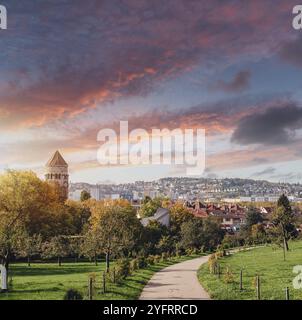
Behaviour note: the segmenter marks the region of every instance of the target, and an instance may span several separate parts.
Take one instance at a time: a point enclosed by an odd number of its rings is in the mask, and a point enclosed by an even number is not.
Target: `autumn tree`
[[[30,267],[31,259],[32,257],[41,253],[42,247],[42,236],[39,234],[34,234],[30,236],[27,232],[23,236],[18,238],[16,251],[18,256],[22,257],[27,258],[28,267],[29,265]]]
[[[294,218],[291,206],[289,201],[287,197],[283,194],[283,196],[282,194],[278,200],[277,205],[277,206],[273,214],[272,221],[275,226],[276,231],[280,236],[282,240],[284,250],[287,251],[289,250],[288,241],[294,234],[295,232],[294,222]]]
[[[106,255],[106,260],[107,272],[109,269],[109,265],[110,255],[126,255],[133,250],[140,239],[142,230],[142,226],[138,219],[137,219],[135,211],[130,204],[130,203],[118,200],[116,201],[106,202],[95,211],[93,209],[92,220],[92,229],[95,234],[97,234],[97,238],[104,254]]]
[[[149,198],[151,197],[146,197],[144,200],[142,205],[139,211],[139,215],[141,218],[150,217],[154,215],[156,213],[157,209],[161,207],[163,199],[158,197],[153,199]]]
[[[42,252],[42,256],[49,259],[53,258],[57,258],[58,264],[60,267],[62,263],[62,259],[70,254],[68,238],[63,236],[55,236],[50,239],[50,240],[43,243]]]
[[[42,181],[32,172],[14,171],[10,170],[0,176],[0,262],[5,268],[8,274],[10,260],[14,252],[17,248],[17,244],[25,234],[31,235],[39,233],[43,228],[45,221],[48,221],[51,211],[51,207],[58,199],[58,195],[57,190],[46,182]]]
[[[80,201],[83,202],[89,200],[91,198],[91,194],[86,190],[82,190],[81,193],[80,197]]]

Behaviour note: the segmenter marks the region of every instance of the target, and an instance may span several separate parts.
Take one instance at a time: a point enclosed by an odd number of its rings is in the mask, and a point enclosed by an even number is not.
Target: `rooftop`
[[[60,151],[56,151],[54,154],[47,163],[46,166],[49,167],[53,167],[62,166],[67,167],[68,165],[62,156],[59,152]]]

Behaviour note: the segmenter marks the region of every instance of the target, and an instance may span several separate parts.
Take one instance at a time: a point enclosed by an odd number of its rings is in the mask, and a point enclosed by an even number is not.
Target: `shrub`
[[[125,258],[121,258],[123,259],[118,259],[116,263],[116,275],[118,279],[123,279],[130,275],[130,264],[129,259]]]
[[[155,255],[154,258],[154,263],[156,264],[160,262],[161,260],[161,256],[157,255]]]
[[[233,283],[234,281],[234,277],[233,273],[229,267],[227,267],[224,277],[225,284],[226,283]]]
[[[82,295],[78,290],[74,289],[70,288],[72,289],[68,289],[65,294],[63,298],[63,300],[83,300],[83,296]]]
[[[167,261],[168,257],[168,254],[164,252],[163,252],[161,256],[161,262],[163,262]]]
[[[195,249],[191,248],[187,248],[185,251],[186,255],[189,256],[193,255],[195,253]]]
[[[150,265],[154,265],[155,263],[155,257],[151,255],[147,257],[147,263]]]
[[[130,271],[132,272],[136,271],[139,267],[138,258],[135,258],[131,260],[130,265]]]
[[[217,259],[215,254],[211,254],[211,256],[209,258],[208,263],[209,269],[211,273],[215,273],[215,271],[217,267]]]
[[[138,267],[139,269],[147,267],[147,262],[145,257],[143,256],[141,256],[137,258],[138,262]]]

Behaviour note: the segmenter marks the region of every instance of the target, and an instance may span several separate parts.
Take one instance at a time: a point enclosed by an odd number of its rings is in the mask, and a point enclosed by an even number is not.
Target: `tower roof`
[[[47,163],[46,166],[49,167],[53,167],[62,166],[67,167],[68,165],[62,156],[59,152],[60,151],[56,151],[54,154]]]

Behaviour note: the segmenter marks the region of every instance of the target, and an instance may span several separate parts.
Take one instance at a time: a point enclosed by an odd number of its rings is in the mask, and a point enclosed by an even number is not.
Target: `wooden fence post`
[[[260,278],[259,275],[257,275],[256,280],[256,289],[257,299],[260,300],[261,298],[260,282]]]
[[[106,291],[106,272],[103,272],[103,292],[105,295]]]
[[[92,277],[89,277],[88,284],[88,298],[89,300],[93,300],[93,281]]]
[[[285,292],[285,296],[286,300],[290,300],[289,297],[289,289],[290,288],[286,287]]]

